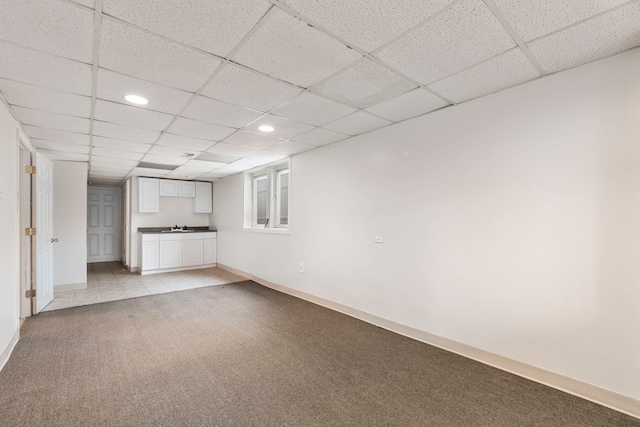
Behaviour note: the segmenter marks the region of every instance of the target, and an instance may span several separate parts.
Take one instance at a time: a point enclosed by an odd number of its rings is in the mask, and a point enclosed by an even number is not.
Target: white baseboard
[[[19,329],[17,329],[7,345],[0,355],[0,370],[2,370],[8,360],[19,339]]]
[[[220,268],[254,281],[262,285],[336,311],[399,334],[434,346],[531,380],[585,399],[636,418],[640,418],[640,400],[572,378],[509,358],[407,326],[322,298],[264,280],[251,274],[242,271],[222,264],[217,264]]]
[[[82,283],[65,284],[59,285],[55,285],[54,287],[54,291],[60,291],[77,290],[86,289],[87,287],[87,281]]]
[[[174,268],[169,268],[154,270],[148,270],[140,271],[138,267],[136,270],[140,275],[146,275],[163,273],[172,272],[185,271],[192,270],[209,268],[216,267],[216,262],[211,264],[204,264],[193,266],[186,266]]]

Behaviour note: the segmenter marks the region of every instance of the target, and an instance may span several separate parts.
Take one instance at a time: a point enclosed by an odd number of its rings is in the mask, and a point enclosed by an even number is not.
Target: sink
[[[197,230],[189,229],[185,230],[179,229],[175,230],[163,230],[162,233],[181,233],[194,232]]]

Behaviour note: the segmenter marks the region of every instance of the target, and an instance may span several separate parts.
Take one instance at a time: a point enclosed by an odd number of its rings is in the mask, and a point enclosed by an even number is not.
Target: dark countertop
[[[137,232],[143,234],[156,234],[165,232],[171,230],[172,227],[138,227]],[[217,232],[217,229],[211,229],[206,226],[200,226],[202,227],[197,226],[191,227],[187,226],[187,229],[195,231],[192,232]],[[176,234],[181,232],[175,232]]]

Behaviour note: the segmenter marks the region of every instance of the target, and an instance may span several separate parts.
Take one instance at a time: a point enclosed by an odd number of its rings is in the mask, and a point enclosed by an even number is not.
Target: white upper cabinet
[[[193,208],[194,213],[212,213],[212,182],[195,182],[195,189],[194,210]]]
[[[138,178],[138,211],[141,213],[159,213],[159,179],[153,178],[142,178]]]
[[[164,179],[160,179],[160,196],[165,197],[195,197],[195,182],[191,181],[172,180]]]
[[[179,191],[179,187],[180,181],[176,180],[170,180],[160,179],[160,190],[159,195],[165,197],[178,197]]]
[[[178,181],[178,196],[181,197],[195,197],[196,195],[196,183],[192,181]]]

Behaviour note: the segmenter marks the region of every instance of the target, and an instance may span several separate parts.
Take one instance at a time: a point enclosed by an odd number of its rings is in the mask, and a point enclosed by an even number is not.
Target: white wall
[[[20,279],[19,269],[20,261],[20,242],[19,199],[19,165],[17,137],[19,132],[24,141],[29,141],[19,127],[17,121],[12,117],[4,103],[0,102],[0,225],[0,289],[0,368],[4,365],[17,335],[20,323],[20,307],[19,303]]]
[[[60,240],[54,244],[54,285],[81,284],[87,282],[87,176],[88,164],[79,162],[53,161],[54,181],[53,225],[54,237]]]
[[[138,267],[138,236],[137,229],[140,227],[171,227],[177,225],[181,227],[185,225],[190,226],[209,226],[210,222],[210,214],[205,214],[193,213],[193,198],[167,197],[160,197],[159,213],[138,213],[138,178],[132,178],[131,207],[131,246],[130,253],[131,261],[130,268],[134,269]]]
[[[233,176],[215,183],[213,224],[218,230],[218,262],[269,281],[619,393],[638,400],[640,396],[640,136],[640,50],[566,72],[299,155],[292,158],[291,235],[279,235],[242,231],[242,175]],[[373,244],[374,235],[384,235],[385,244]],[[298,273],[298,262],[305,262],[305,274]]]

